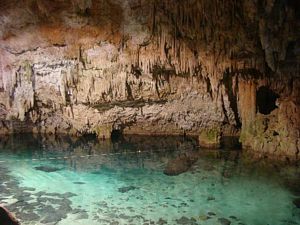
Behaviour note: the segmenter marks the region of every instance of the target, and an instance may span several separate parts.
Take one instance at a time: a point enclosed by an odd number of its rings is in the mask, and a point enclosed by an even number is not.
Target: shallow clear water
[[[180,137],[145,137],[133,136],[117,142],[98,142],[93,138],[78,139],[64,138],[59,139],[22,135],[11,137],[1,138],[0,149],[0,202],[10,210],[25,224],[46,224],[71,225],[116,224],[230,224],[246,224],[251,225],[268,224],[272,225],[293,224],[300,224],[300,210],[292,203],[300,194],[299,185],[299,170],[297,166],[272,163],[261,160],[252,160],[250,156],[230,146],[221,150],[206,150],[198,148],[195,140],[184,140]],[[183,153],[187,154],[194,153],[198,154],[199,158],[189,171],[176,176],[165,176],[163,171],[168,161]]]

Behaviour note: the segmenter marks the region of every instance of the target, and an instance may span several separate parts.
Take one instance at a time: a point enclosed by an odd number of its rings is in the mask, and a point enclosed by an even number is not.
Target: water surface
[[[28,135],[20,135],[1,138],[0,149],[0,202],[10,210],[25,224],[91,225],[96,224],[197,224],[230,224],[267,225],[300,224],[300,210],[292,202],[300,196],[299,183],[299,168],[293,165],[280,164],[262,160],[256,160],[232,146],[227,146],[220,150],[206,150],[198,148],[196,140],[179,137],[153,137],[131,136],[115,142],[105,141],[99,142],[93,137],[74,139],[66,137],[57,138],[51,137],[35,137]],[[169,160],[173,159],[180,154],[189,154],[194,153],[199,154],[199,159],[188,172],[175,176],[166,176],[163,172]]]

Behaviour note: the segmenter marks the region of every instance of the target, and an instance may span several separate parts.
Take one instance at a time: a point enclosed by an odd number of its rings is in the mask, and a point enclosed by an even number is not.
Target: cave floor
[[[287,224],[300,224],[300,212],[295,203],[300,196],[300,189],[299,168],[293,165],[279,164],[252,159],[245,153],[232,147],[219,150],[209,150],[199,149],[195,140],[178,137],[132,137],[112,142],[107,140],[100,143],[92,137],[79,140],[68,138],[50,139],[28,135],[2,138],[0,144],[0,203],[8,208],[24,224],[93,225],[94,224],[217,224],[247,224],[251,225],[266,224],[278,225]],[[183,153],[188,154],[196,151],[200,158],[188,171],[177,176],[168,176],[162,173],[168,161]]]

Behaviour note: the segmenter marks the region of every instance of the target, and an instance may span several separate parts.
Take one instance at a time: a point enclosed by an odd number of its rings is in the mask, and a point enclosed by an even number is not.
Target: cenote
[[[299,167],[284,163],[271,163],[265,159],[254,159],[248,152],[244,152],[233,145],[226,145],[219,149],[201,149],[193,138],[172,136],[160,137],[138,136],[126,136],[114,142],[107,140],[99,142],[95,137],[86,137],[76,138],[47,136],[15,135],[1,138],[0,153],[0,203],[16,215],[22,224],[82,224],[236,224],[246,224],[250,225],[269,224],[300,224],[300,211],[295,204],[300,196],[299,181]],[[175,176],[166,176],[164,171],[168,163],[181,155],[196,155],[198,159],[187,171]]]
[[[300,31],[300,0],[0,0],[0,225],[217,225],[300,225]]]

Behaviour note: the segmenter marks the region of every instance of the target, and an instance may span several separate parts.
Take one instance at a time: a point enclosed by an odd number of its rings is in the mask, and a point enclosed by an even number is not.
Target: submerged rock
[[[61,168],[59,168],[48,166],[39,166],[34,168],[37,170],[38,170],[46,172],[55,172],[61,170]]]
[[[157,223],[159,225],[169,224],[167,222],[167,221],[161,218],[160,218]]]
[[[235,216],[229,216],[229,218],[234,220],[238,220],[239,219]]]
[[[195,225],[197,224],[195,219],[193,218],[190,219],[184,216],[183,215],[180,219],[176,219],[177,224],[188,225]]]
[[[185,172],[189,170],[192,165],[198,160],[198,157],[194,155],[189,155],[183,154],[185,155],[180,155],[180,156],[168,162],[168,163],[163,173],[169,176],[173,176],[178,175]]]
[[[66,215],[59,214],[53,213],[55,214],[49,214],[40,222],[45,223],[53,223],[55,224],[62,220],[64,218],[66,218]]]
[[[215,197],[211,196],[210,195],[207,199],[207,201],[210,201],[215,200]]]
[[[221,225],[230,225],[231,223],[231,221],[225,218],[219,218],[218,221],[219,221]]]
[[[73,182],[73,184],[78,184],[81,185],[86,183],[84,182]]]
[[[137,187],[133,186],[126,186],[128,187],[124,187],[118,188],[118,191],[122,193],[125,193],[132,190],[139,189]]]

